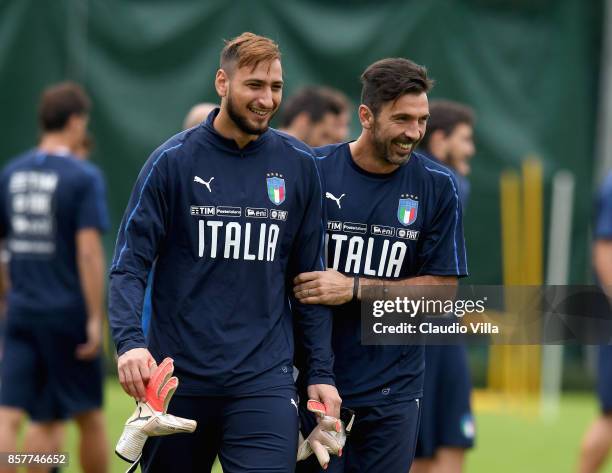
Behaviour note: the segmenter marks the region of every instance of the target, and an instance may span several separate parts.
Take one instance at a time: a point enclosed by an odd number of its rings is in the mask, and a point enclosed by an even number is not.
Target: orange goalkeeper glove
[[[144,444],[149,436],[161,436],[179,433],[190,433],[194,431],[197,425],[196,421],[167,414],[168,405],[178,385],[177,377],[172,376],[174,368],[172,358],[165,358],[153,373],[146,387],[146,402],[137,401],[136,409],[130,418],[125,423],[123,432],[117,444],[115,451],[118,456],[134,465],[139,461]]]

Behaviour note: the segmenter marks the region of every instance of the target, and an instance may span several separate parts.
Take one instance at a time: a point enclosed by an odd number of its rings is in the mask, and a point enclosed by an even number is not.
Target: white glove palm
[[[324,404],[310,399],[307,403],[307,409],[317,415],[318,419],[318,423],[306,440],[300,432],[300,443],[297,456],[297,461],[304,460],[314,453],[318,461],[322,468],[326,469],[330,460],[330,454],[341,456],[346,440],[345,426],[340,420],[334,417],[327,416]]]
[[[166,358],[156,369],[147,385],[146,394],[146,402],[139,401],[133,414],[125,423],[123,432],[117,444],[115,451],[118,456],[127,461],[134,463],[139,460],[144,444],[148,437],[168,435],[178,433],[189,433],[194,431],[197,425],[196,421],[167,414],[168,405],[178,385],[178,378],[172,377],[173,369],[173,362],[172,358]]]

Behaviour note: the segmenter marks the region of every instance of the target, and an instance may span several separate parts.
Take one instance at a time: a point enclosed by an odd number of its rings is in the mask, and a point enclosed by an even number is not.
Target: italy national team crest
[[[266,179],[267,185],[267,190],[268,196],[272,203],[276,205],[282,204],[285,200],[285,182],[283,178],[278,174],[273,173],[268,175]]]
[[[403,225],[406,226],[410,225],[415,222],[417,217],[418,205],[418,201],[412,198],[400,198],[399,202],[397,214],[399,222]]]

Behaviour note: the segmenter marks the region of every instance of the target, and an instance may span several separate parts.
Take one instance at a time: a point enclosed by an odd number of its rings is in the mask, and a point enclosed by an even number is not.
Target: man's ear
[[[361,104],[359,107],[358,112],[359,119],[362,127],[363,128],[368,130],[372,128],[374,121],[374,115],[370,108],[365,105]]]
[[[229,74],[223,69],[218,69],[216,73],[215,80],[215,88],[218,95],[222,98],[226,96],[229,89]]]

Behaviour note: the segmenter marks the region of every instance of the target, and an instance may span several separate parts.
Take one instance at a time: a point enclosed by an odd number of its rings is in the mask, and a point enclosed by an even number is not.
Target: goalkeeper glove
[[[197,425],[196,421],[167,414],[168,405],[178,385],[178,379],[172,376],[174,368],[172,358],[165,358],[153,373],[146,387],[146,402],[138,401],[136,409],[132,415],[125,423],[123,432],[117,444],[115,451],[120,458],[132,463],[134,469],[140,458],[144,444],[149,436],[160,436],[178,433],[189,433],[194,431]],[[128,471],[133,471],[131,467]]]
[[[297,461],[304,460],[314,453],[319,463],[323,469],[326,469],[330,460],[330,454],[334,454],[340,457],[348,434],[353,424],[354,418],[354,412],[348,409],[342,408],[342,420],[326,415],[326,410],[324,404],[310,399],[307,403],[307,409],[317,415],[318,419],[317,425],[305,441],[300,431],[300,443],[297,456]]]

